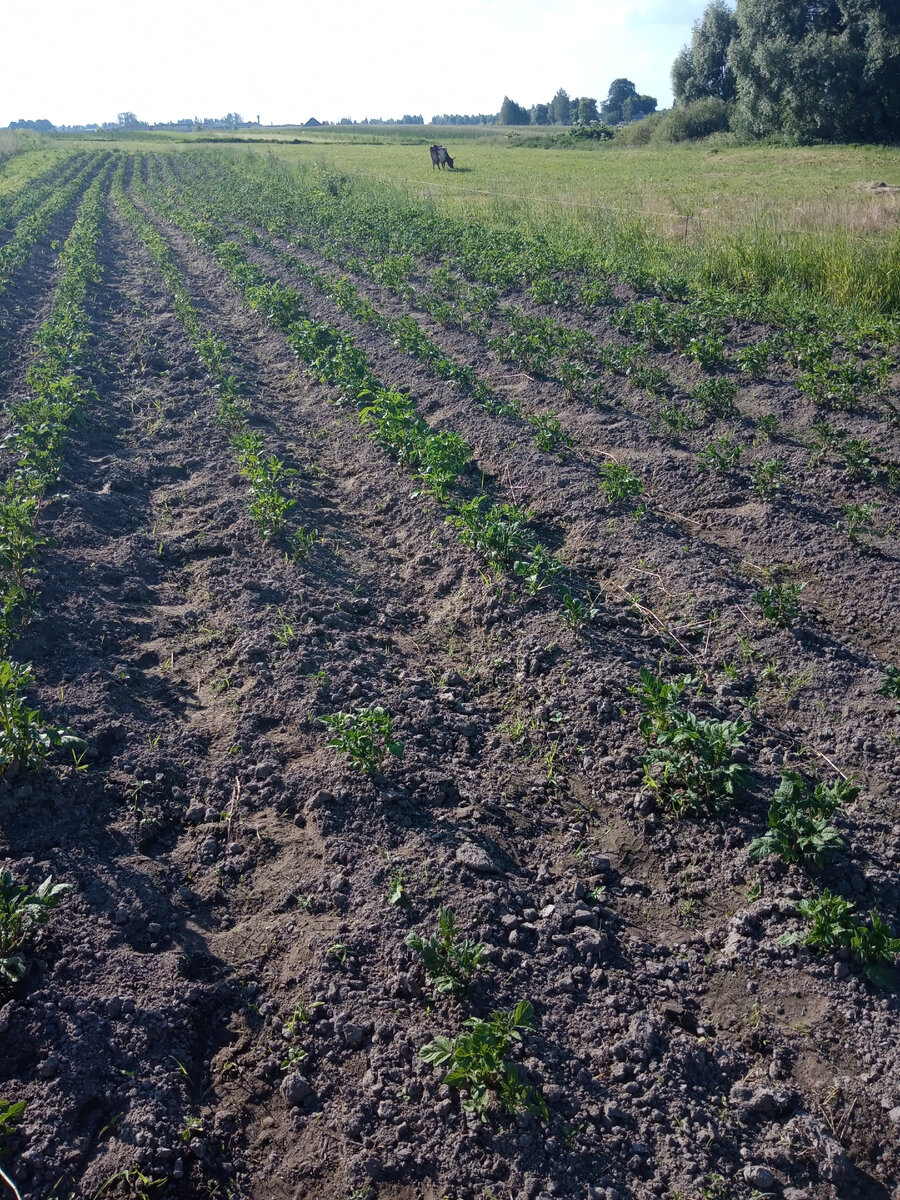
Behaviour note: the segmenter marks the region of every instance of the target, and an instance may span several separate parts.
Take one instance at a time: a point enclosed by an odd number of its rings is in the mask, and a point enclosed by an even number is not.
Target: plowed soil
[[[0,1094],[28,1106],[1,1162],[27,1200],[101,1196],[232,1197],[250,1200],[535,1200],[784,1197],[788,1200],[886,1200],[900,1196],[900,1044],[897,990],[872,985],[853,961],[780,944],[810,886],[799,868],[747,858],[785,764],[823,779],[855,775],[863,792],[838,821],[846,843],[817,879],[894,922],[900,900],[898,705],[876,694],[887,664],[900,662],[898,500],[827,465],[813,472],[799,432],[811,420],[789,379],[769,379],[747,388],[745,409],[779,414],[790,487],[771,504],[696,470],[696,448],[657,438],[624,380],[605,406],[591,408],[497,360],[471,337],[420,319],[432,338],[530,411],[555,410],[576,446],[546,454],[520,419],[491,417],[372,329],[354,322],[260,249],[252,259],[272,277],[297,286],[311,315],[351,331],[379,378],[411,392],[429,425],[457,429],[502,497],[533,508],[541,540],[579,570],[597,595],[597,619],[575,632],[547,599],[491,588],[440,512],[322,385],[310,382],[283,337],[245,307],[218,265],[158,217],[207,326],[231,346],[255,425],[295,475],[296,518],[320,537],[302,562],[258,537],[204,368],[183,331],[160,273],[111,202],[103,249],[104,279],[93,298],[97,402],[68,444],[68,473],[45,515],[50,537],[34,581],[41,608],[13,652],[34,665],[40,709],[89,740],[86,762],[0,781],[0,863],[34,884],[49,875],[72,886],[50,924],[31,938],[27,979],[0,995]],[[699,711],[750,719],[750,791],[731,813],[675,820],[644,790],[633,688],[643,665],[717,680]],[[550,1114],[475,1118],[418,1052],[430,1040],[525,999],[535,1008],[517,1057]],[[436,998],[406,935],[434,930],[442,903],[488,952],[467,1002]],[[327,743],[321,716],[375,703],[390,711],[406,752],[372,780],[349,772]],[[40,249],[22,273],[0,337],[0,388],[11,397],[22,387],[29,343],[53,293],[53,256]],[[763,568],[785,564],[806,584],[801,623],[779,630],[753,610]],[[647,515],[606,501],[596,467],[615,455],[644,480]],[[879,502],[878,535],[854,545],[835,526],[847,497]],[[863,411],[840,422],[897,461],[897,431]],[[393,316],[409,308],[362,277],[357,288]]]

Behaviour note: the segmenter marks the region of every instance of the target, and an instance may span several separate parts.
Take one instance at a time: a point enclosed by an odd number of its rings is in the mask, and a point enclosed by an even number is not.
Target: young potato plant
[[[799,932],[782,935],[778,942],[783,945],[802,944],[816,951],[829,952],[846,949],[862,967],[867,977],[875,984],[881,986],[892,983],[895,977],[893,966],[900,952],[900,938],[892,936],[889,926],[874,909],[870,911],[868,925],[856,914],[854,903],[825,889],[820,894],[797,904],[798,913],[806,920],[808,927],[805,933]]]
[[[839,780],[833,785],[819,783],[812,787],[796,772],[782,772],[781,782],[773,797],[768,814],[768,831],[749,845],[748,852],[750,858],[757,861],[770,855],[778,855],[784,862],[819,867],[828,853],[843,847],[844,842],[837,830],[829,822],[841,804],[852,802],[860,791],[850,780]]]
[[[15,1134],[20,1120],[26,1109],[26,1102],[22,1101],[13,1102],[0,1097],[0,1158],[6,1153],[9,1139]]]
[[[332,735],[328,740],[327,745],[337,750],[346,757],[349,767],[353,770],[359,770],[370,776],[380,774],[387,756],[403,758],[404,744],[394,737],[392,718],[382,706],[375,707],[358,709],[352,712],[341,712],[319,718],[331,731]]]
[[[770,440],[778,435],[779,427],[779,422],[778,417],[774,414],[761,414],[756,420],[756,435],[754,439],[754,445],[765,440]]]
[[[599,611],[589,598],[583,599],[573,594],[568,588],[562,590],[563,618],[570,627],[577,632],[581,630],[598,616]]]
[[[406,945],[419,954],[436,996],[452,995],[458,997],[467,995],[473,980],[478,971],[484,968],[485,945],[467,937],[462,938],[453,912],[448,906],[441,906],[438,913],[438,930],[426,937],[411,931],[406,940]]]
[[[689,393],[692,399],[701,405],[706,411],[712,415],[723,417],[735,417],[739,415],[739,411],[735,401],[737,386],[732,381],[720,376],[704,380],[693,388]]]
[[[669,435],[679,434],[692,431],[697,428],[700,421],[698,408],[693,405],[684,405],[673,402],[662,406],[659,411],[660,417]]]
[[[39,710],[31,707],[26,700],[26,689],[34,682],[31,666],[21,664],[3,658],[0,662],[0,773],[6,773],[12,769],[38,771],[54,748],[79,752],[86,748],[86,742],[67,728],[50,725],[43,718]]]
[[[798,381],[799,389],[809,395],[814,404],[847,411],[857,408],[864,397],[872,393],[877,385],[877,376],[870,366],[849,361],[836,363],[829,361],[819,361],[801,375]]]
[[[757,379],[763,376],[771,359],[778,349],[778,341],[774,338],[767,338],[740,349],[734,357],[739,370],[753,379]]]
[[[555,579],[565,571],[564,565],[551,555],[538,543],[534,547],[530,558],[515,560],[513,569],[516,576],[524,582],[528,596],[535,596],[553,585]]]
[[[527,525],[534,514],[513,504],[491,504],[483,510],[487,497],[483,494],[468,501],[461,501],[455,504],[453,514],[447,518],[448,523],[458,530],[460,541],[491,563],[495,562],[502,567],[511,569],[518,558],[527,556],[535,544],[534,536]]]
[[[743,447],[732,435],[724,434],[715,438],[699,451],[698,458],[698,468],[702,471],[710,469],[718,473],[724,473],[735,470],[739,463]]]
[[[771,500],[782,490],[785,474],[785,466],[783,460],[776,458],[757,461],[751,469],[751,489],[763,500]]]
[[[449,1068],[444,1078],[445,1085],[469,1092],[463,1107],[487,1123],[492,1101],[495,1097],[504,1112],[510,1115],[529,1113],[548,1121],[547,1104],[538,1090],[524,1081],[519,1065],[507,1058],[514,1045],[521,1042],[521,1031],[533,1028],[533,1011],[530,1003],[522,1001],[509,1013],[494,1010],[488,1020],[472,1017],[464,1022],[465,1031],[454,1038],[438,1037],[420,1049],[420,1058],[428,1063]]]
[[[878,503],[852,504],[841,505],[844,516],[844,523],[838,522],[834,527],[845,533],[850,541],[855,544],[860,544],[863,535],[870,535],[876,532],[872,519],[881,507]]]
[[[543,414],[532,415],[527,418],[528,422],[535,430],[535,442],[539,449],[550,452],[560,448],[570,448],[575,444],[572,436],[563,430],[560,422],[553,412]]]
[[[58,905],[63,894],[71,887],[67,884],[53,884],[51,877],[47,877],[32,894],[25,884],[17,882],[8,868],[0,872],[0,987],[18,982],[25,976],[26,963],[20,951],[30,933],[36,926],[44,924],[49,920],[50,911]]]
[[[889,666],[886,671],[877,690],[876,694],[880,696],[896,700],[900,700],[900,667],[893,666]]]
[[[633,689],[644,709],[638,728],[649,748],[641,759],[644,770],[644,783],[677,815],[681,816],[730,807],[746,775],[745,767],[735,760],[736,753],[743,750],[743,739],[750,727],[748,722],[699,717],[679,704],[683,691],[694,682],[689,677],[668,681],[642,667],[640,687]]]
[[[792,625],[800,615],[799,597],[807,585],[803,583],[774,583],[757,591],[753,597],[754,602],[760,607],[765,617],[780,626],[786,627]]]
[[[622,464],[614,461],[607,461],[599,467],[600,486],[606,497],[612,503],[621,502],[631,497],[643,494],[643,485],[626,464]]]

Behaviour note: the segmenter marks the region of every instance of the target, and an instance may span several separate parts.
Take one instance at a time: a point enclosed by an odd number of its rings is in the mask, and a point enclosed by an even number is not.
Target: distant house
[[[312,128],[313,127],[320,127],[322,123],[314,117],[310,117],[304,124],[303,128],[304,127]]]

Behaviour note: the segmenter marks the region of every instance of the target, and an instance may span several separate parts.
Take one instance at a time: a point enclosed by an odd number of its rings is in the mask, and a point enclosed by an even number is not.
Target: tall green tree
[[[563,89],[559,89],[549,105],[551,122],[555,124],[567,125],[571,122],[570,99],[567,92]]]
[[[734,71],[729,61],[729,49],[738,32],[737,16],[725,0],[712,0],[705,11],[702,19],[694,24],[691,43],[684,46],[674,62],[671,73],[675,103],[689,103],[709,96],[729,102],[735,98],[736,86]]]
[[[531,121],[530,111],[505,95],[500,110],[500,125],[528,125]]]
[[[622,112],[623,104],[628,100],[637,95],[636,87],[632,81],[624,78],[614,79],[610,85],[607,98],[601,106],[600,113],[601,119],[610,124],[618,124],[625,119]]]
[[[578,103],[577,120],[583,124],[591,124],[599,121],[599,115],[596,98],[580,97]]]
[[[781,131],[801,141],[890,141],[900,136],[900,5],[897,0],[737,0],[738,35],[730,47],[729,62],[736,76],[738,104],[736,126],[758,137]]]
[[[612,125],[637,120],[655,111],[657,106],[657,101],[654,97],[638,94],[633,82],[624,78],[618,78],[611,83],[607,98],[600,107],[599,116],[602,121]]]

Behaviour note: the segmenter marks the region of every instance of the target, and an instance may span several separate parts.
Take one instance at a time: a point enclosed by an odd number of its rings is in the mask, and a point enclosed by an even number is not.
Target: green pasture
[[[632,149],[600,142],[596,148],[536,149],[518,147],[494,136],[459,135],[466,127],[427,128],[418,145],[385,138],[380,144],[337,141],[338,131],[304,132],[309,144],[271,147],[273,152],[297,161],[322,161],[341,171],[362,172],[375,179],[415,191],[449,208],[469,212],[513,208],[537,221],[563,218],[589,226],[598,214],[642,219],[659,232],[682,238],[700,237],[712,230],[745,230],[761,223],[778,230],[843,232],[846,236],[886,236],[900,227],[900,192],[871,192],[859,185],[880,181],[900,187],[900,148],[850,147],[711,149],[696,145]],[[433,170],[426,146],[436,136],[455,158],[456,172]]]

